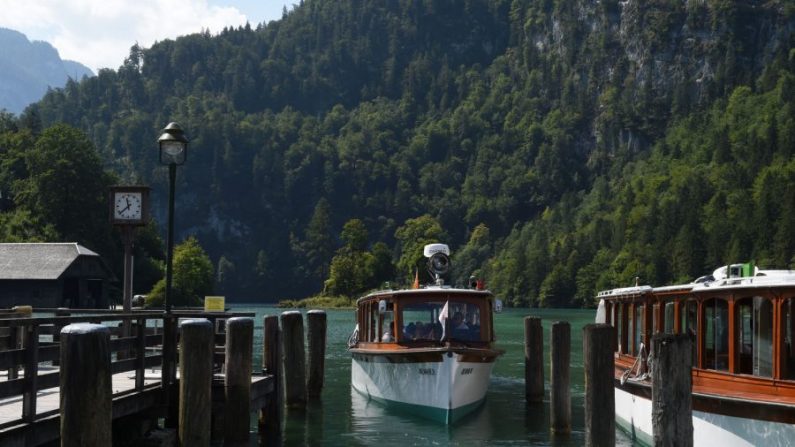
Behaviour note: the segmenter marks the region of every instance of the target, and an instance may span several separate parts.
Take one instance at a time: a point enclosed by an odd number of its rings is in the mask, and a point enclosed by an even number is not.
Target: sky
[[[214,35],[227,26],[239,26],[249,22],[253,27],[260,23],[281,19],[284,6],[291,9],[298,0],[0,0],[0,27],[12,29],[24,33],[30,41],[39,40],[48,42],[57,49],[62,59],[74,60],[88,66],[96,73],[101,68],[117,69],[128,55],[130,47],[136,43],[148,49],[155,42],[208,29]]]

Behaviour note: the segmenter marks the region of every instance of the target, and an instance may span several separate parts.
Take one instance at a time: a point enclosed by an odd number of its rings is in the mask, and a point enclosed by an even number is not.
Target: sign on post
[[[225,309],[225,296],[206,296],[204,303],[204,312],[223,312]]]

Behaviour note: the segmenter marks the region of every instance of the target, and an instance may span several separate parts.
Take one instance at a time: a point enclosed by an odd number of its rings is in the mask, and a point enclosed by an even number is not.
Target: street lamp
[[[187,156],[187,151],[188,141],[181,127],[176,122],[172,122],[167,125],[158,139],[159,149],[159,159],[161,164],[169,166],[169,192],[168,215],[166,281],[164,304],[166,314],[171,312],[173,248],[174,242],[174,202],[176,171],[176,167],[185,163]]]

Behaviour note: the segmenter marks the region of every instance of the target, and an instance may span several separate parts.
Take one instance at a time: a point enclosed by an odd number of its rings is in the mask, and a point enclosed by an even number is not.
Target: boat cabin
[[[409,346],[435,344],[443,342],[488,343],[494,340],[492,321],[493,297],[489,292],[463,289],[439,288],[427,288],[419,290],[406,290],[375,293],[360,299],[357,304],[357,319],[360,344],[371,343],[375,345],[398,344]]]
[[[652,334],[657,333],[689,334],[693,341],[694,386],[699,383],[698,377],[715,377],[727,374],[748,376],[748,385],[752,387],[755,378],[779,381],[795,381],[795,272],[779,271],[761,271],[745,263],[720,268],[711,276],[702,278],[691,284],[654,288],[647,286],[611,290],[599,293],[598,298],[604,299],[605,322],[615,327],[617,363],[623,358],[630,362],[639,356],[644,357],[648,351]]]

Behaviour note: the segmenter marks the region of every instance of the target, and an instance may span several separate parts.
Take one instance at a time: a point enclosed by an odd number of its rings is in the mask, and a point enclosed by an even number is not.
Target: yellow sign
[[[225,296],[206,296],[204,304],[204,312],[223,312],[225,309]]]

